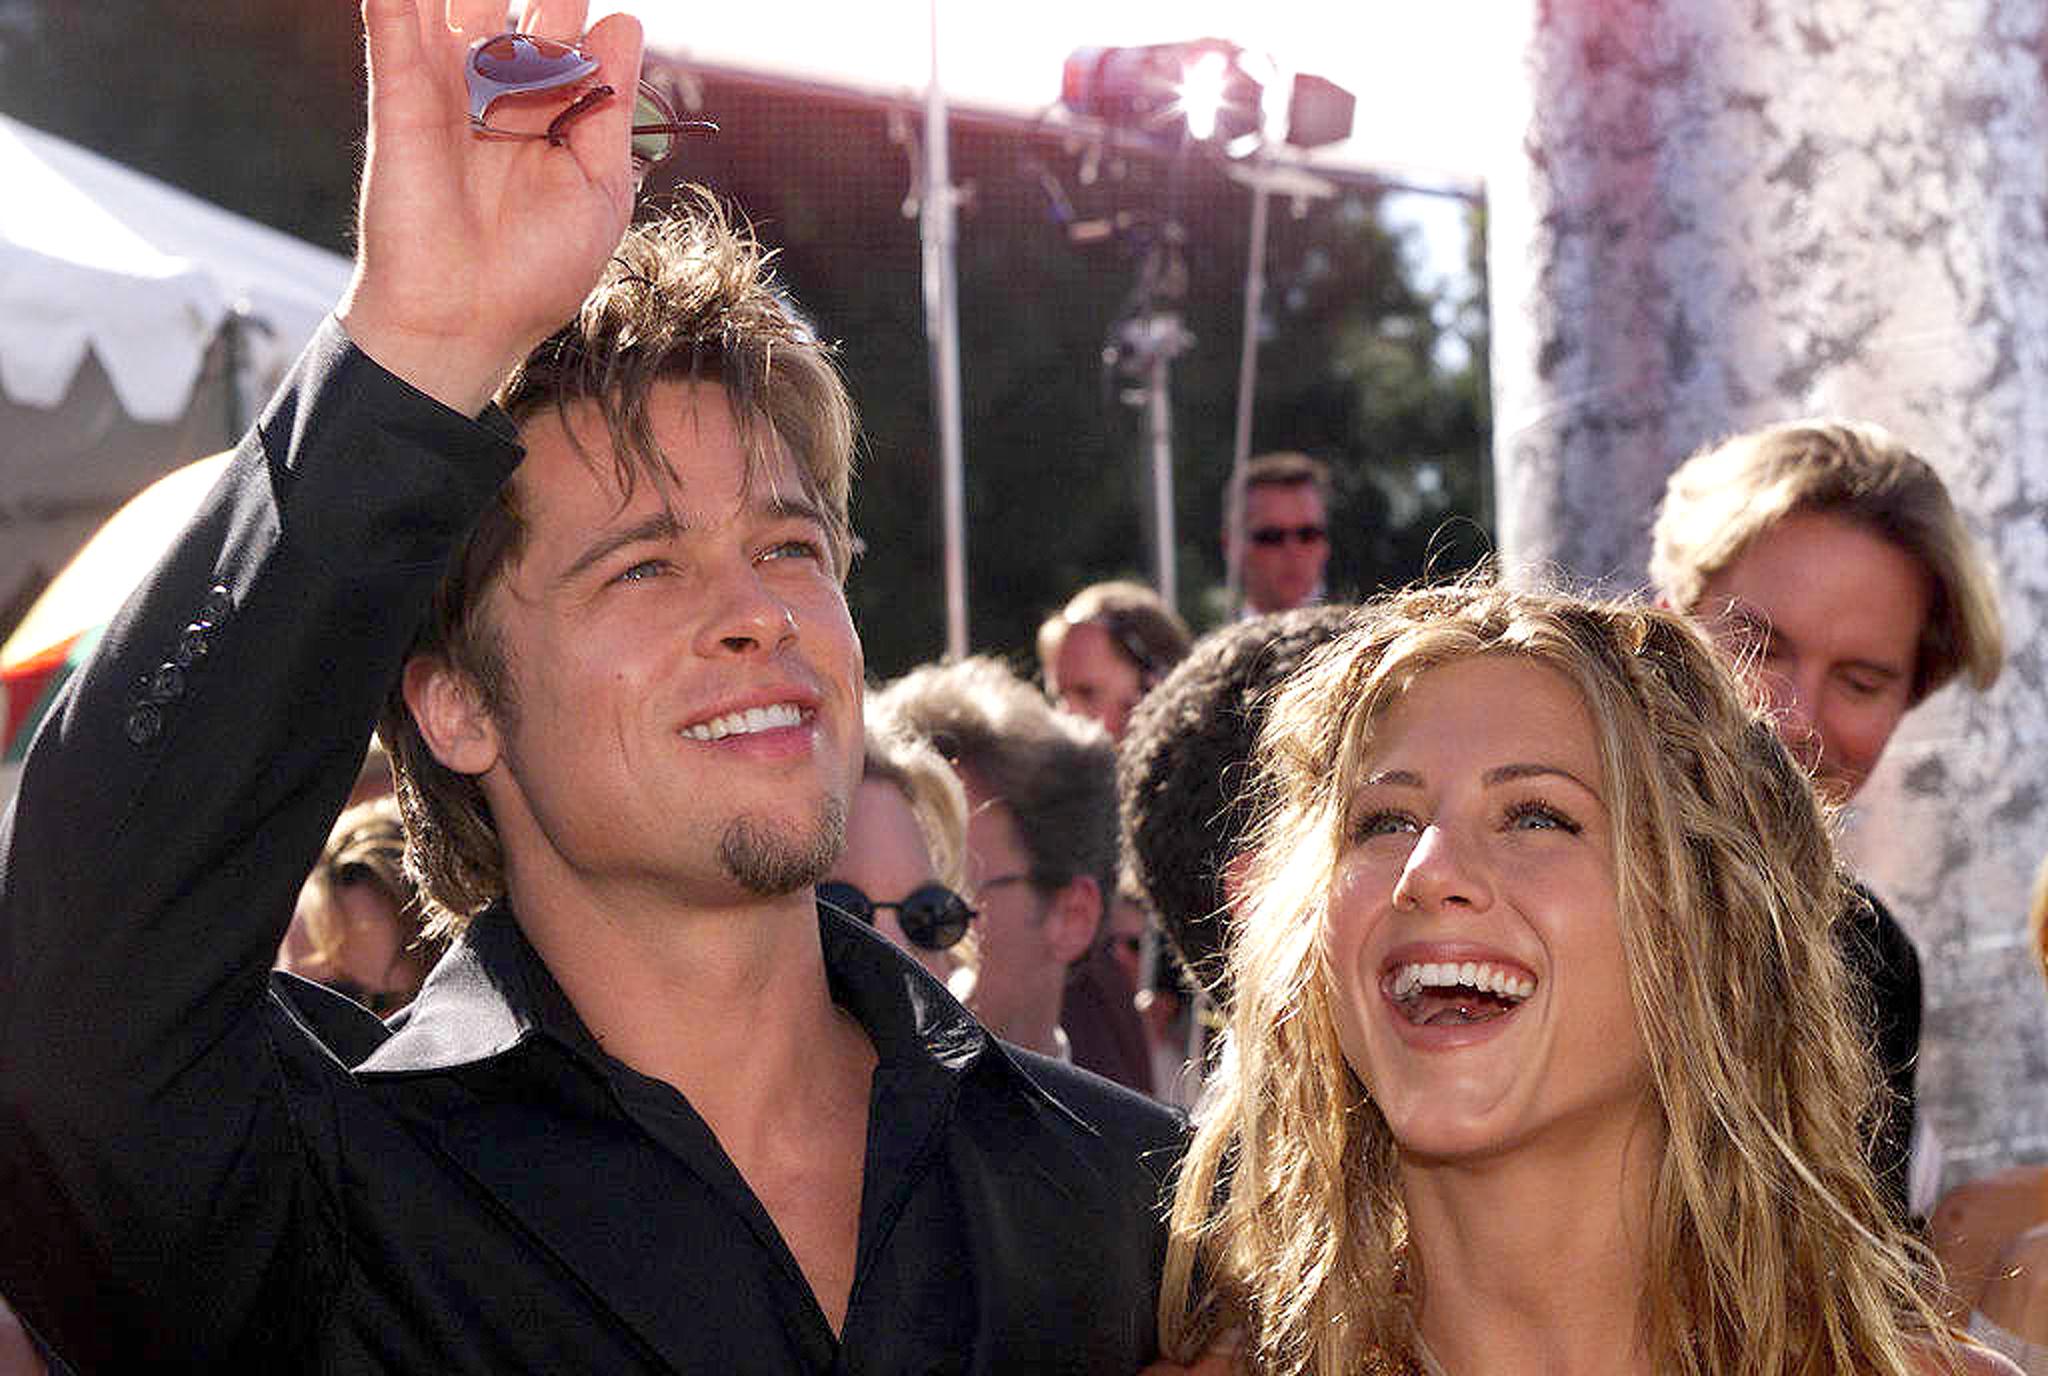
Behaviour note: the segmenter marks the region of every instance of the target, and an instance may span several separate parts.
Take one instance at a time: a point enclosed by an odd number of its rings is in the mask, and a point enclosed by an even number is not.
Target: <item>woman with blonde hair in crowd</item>
[[[337,820],[319,860],[305,882],[279,954],[278,967],[343,993],[383,1016],[397,1012],[412,1000],[445,947],[445,941],[423,939],[417,889],[403,867],[404,837],[397,802],[387,794],[347,808]]]
[[[1268,802],[1230,960],[1235,991],[1226,1045],[1178,1185],[1161,1304],[1162,1343],[1170,1359],[1262,1373],[1647,1373],[1895,1376],[2011,1369],[1949,1335],[1932,1300],[1926,1255],[1894,1225],[1865,1163],[1856,1128],[1877,1084],[1830,928],[1843,909],[1835,852],[1808,779],[1696,629],[1658,609],[1470,586],[1409,592],[1368,606],[1278,697],[1261,738]]]

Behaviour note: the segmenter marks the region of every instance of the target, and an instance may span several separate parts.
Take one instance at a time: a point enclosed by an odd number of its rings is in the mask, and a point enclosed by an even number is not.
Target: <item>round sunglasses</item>
[[[465,69],[471,127],[476,132],[500,138],[543,139],[560,146],[571,123],[616,93],[611,86],[600,84],[585,89],[540,132],[510,130],[486,122],[489,109],[500,97],[560,90],[586,81],[599,70],[599,62],[577,46],[527,33],[508,32],[475,41],[468,50]],[[679,133],[719,131],[716,122],[680,119],[654,86],[643,80],[638,85],[632,120],[632,157],[642,172],[674,155]]]
[[[818,901],[872,927],[878,910],[894,910],[905,936],[916,946],[931,951],[945,951],[960,942],[977,913],[960,895],[939,883],[924,884],[898,902],[876,902],[854,885],[839,881],[829,881],[816,887]]]

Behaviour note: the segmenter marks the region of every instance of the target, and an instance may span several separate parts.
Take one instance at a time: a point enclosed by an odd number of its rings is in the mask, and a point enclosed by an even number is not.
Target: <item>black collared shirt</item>
[[[705,1350],[729,1353],[734,1368],[802,1372],[939,1372],[963,1370],[975,1334],[974,1289],[957,1192],[944,1166],[941,1147],[957,1103],[959,1083],[987,1049],[986,1033],[914,964],[867,929],[821,909],[821,933],[834,997],[864,1028],[878,1056],[873,1073],[855,1278],[842,1334],[835,1336],[805,1277],[771,1218],[698,1113],[671,1085],[637,1072],[602,1051],[539,958],[504,913],[485,914],[474,944],[512,1008],[557,1050],[593,1074],[579,1111],[622,1116],[672,1158],[680,1171],[668,1204],[692,1266],[725,1278],[722,1306],[694,1317]],[[875,1349],[887,1352],[886,1367],[866,1358]]]

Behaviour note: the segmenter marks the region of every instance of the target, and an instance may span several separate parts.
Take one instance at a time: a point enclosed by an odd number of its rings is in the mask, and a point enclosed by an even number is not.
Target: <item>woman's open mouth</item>
[[[1487,1022],[1511,1012],[1533,993],[1537,983],[1526,975],[1491,962],[1406,963],[1393,968],[1384,985],[1398,1014],[1413,1025],[1443,1027]]]

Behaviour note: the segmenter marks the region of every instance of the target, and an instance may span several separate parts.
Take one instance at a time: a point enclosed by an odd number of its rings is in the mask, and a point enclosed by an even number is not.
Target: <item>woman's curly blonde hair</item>
[[[1323,944],[1328,895],[1351,819],[1344,814],[1382,715],[1428,669],[1482,655],[1520,655],[1558,671],[1577,688],[1595,725],[1613,834],[1622,940],[1666,1143],[1654,1182],[1643,1334],[1657,1371],[1692,1375],[1915,1372],[1956,1352],[1929,1301],[1926,1253],[1896,1230],[1869,1174],[1858,1126],[1880,1085],[1832,934],[1846,903],[1828,826],[1808,781],[1700,634],[1682,617],[1643,606],[1471,584],[1401,593],[1361,608],[1350,630],[1319,653],[1276,699],[1261,739],[1263,821],[1229,962],[1238,996],[1176,1194],[1159,1321],[1167,1353],[1188,1361],[1227,1328],[1242,1329],[1245,1363],[1257,1372],[1333,1375],[1413,1364],[1418,1304],[1430,1282],[1409,1266],[1397,1144],[1341,1053],[1331,1003],[1337,992]]]

